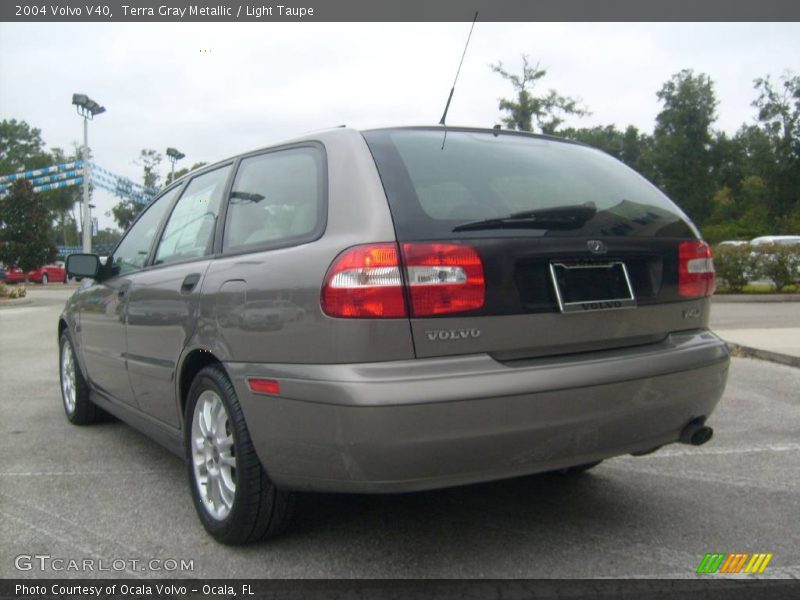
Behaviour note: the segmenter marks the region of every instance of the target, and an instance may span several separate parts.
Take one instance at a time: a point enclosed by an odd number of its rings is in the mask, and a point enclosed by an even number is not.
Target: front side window
[[[189,183],[169,218],[157,250],[154,264],[166,264],[205,256],[210,254],[216,222],[225,185],[230,170],[229,166],[206,173],[195,178]]]
[[[273,245],[284,245],[307,240],[318,230],[322,223],[323,160],[321,151],[315,147],[300,147],[270,152],[243,160],[236,175],[229,202],[223,246],[224,251],[240,251]]]
[[[115,250],[110,263],[113,275],[119,275],[142,269],[146,261],[155,236],[163,217],[180,189],[179,186],[167,192],[154,201],[150,206],[146,208],[144,214],[136,221]]]

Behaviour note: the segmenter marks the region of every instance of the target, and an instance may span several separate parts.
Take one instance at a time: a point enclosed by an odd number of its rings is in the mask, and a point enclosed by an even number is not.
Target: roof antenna
[[[442,149],[444,149],[447,133],[446,119],[449,108],[454,92],[455,87],[460,71],[471,37],[474,27],[476,21],[479,13],[476,11],[464,49],[462,55],[452,87],[442,116],[439,123],[440,125],[444,126],[444,136],[442,145]]]

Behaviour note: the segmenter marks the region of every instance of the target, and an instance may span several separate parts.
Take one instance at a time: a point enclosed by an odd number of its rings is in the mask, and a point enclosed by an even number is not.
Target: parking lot
[[[706,552],[762,552],[775,554],[764,576],[800,578],[800,370],[754,359],[734,358],[726,394],[709,423],[716,429],[713,441],[699,448],[674,445],[648,456],[613,458],[583,476],[546,475],[440,491],[392,496],[304,495],[297,525],[283,537],[255,546],[234,549],[216,544],[201,528],[190,499],[182,462],[152,441],[117,421],[79,429],[64,419],[58,386],[56,319],[70,291],[69,287],[32,288],[28,304],[0,308],[0,577],[150,577],[395,578],[692,577]],[[713,305],[719,323],[758,322],[759,305]],[[53,559],[94,560],[95,571],[72,571],[55,568]],[[777,327],[798,313],[780,306],[787,316],[765,319]],[[18,556],[49,555],[48,561],[20,562]],[[110,570],[97,571],[101,558]]]

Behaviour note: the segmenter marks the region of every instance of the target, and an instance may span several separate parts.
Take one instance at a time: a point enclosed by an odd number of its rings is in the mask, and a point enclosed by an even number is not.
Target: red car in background
[[[52,282],[67,283],[67,275],[63,266],[56,264],[45,265],[34,270],[28,272],[27,277],[28,281],[33,282],[41,283],[45,285]],[[21,283],[26,281],[25,273],[20,269],[13,267],[7,267],[5,279],[6,283]]]

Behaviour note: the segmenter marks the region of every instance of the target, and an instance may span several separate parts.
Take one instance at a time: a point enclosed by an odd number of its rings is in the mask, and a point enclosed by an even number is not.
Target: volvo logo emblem
[[[607,250],[606,244],[600,240],[587,240],[587,246],[590,252],[594,254],[606,254]]]

